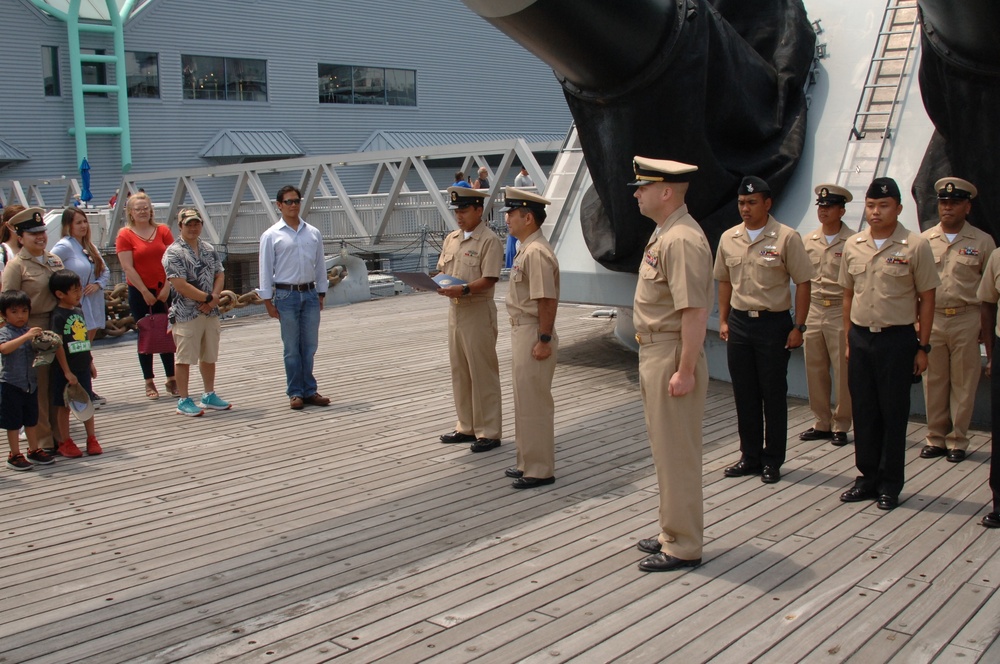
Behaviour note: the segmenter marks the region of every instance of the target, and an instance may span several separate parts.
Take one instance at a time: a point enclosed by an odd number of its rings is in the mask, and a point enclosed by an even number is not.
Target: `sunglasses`
[[[287,205],[300,205],[302,200],[303,199],[286,199],[280,202],[284,204]]]

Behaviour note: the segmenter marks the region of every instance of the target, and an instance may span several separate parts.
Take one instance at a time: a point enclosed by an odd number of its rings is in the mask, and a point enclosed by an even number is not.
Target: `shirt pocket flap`
[[[727,266],[730,267],[740,265],[742,262],[742,256],[728,256],[725,260]]]
[[[848,273],[852,275],[857,275],[865,273],[867,268],[867,264],[861,263],[859,264],[855,264],[849,265],[848,269]]]

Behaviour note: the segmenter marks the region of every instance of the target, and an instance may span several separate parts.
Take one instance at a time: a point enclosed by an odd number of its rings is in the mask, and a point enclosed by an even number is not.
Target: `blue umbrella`
[[[82,201],[87,202],[91,201],[93,199],[93,195],[90,189],[90,183],[91,177],[89,161],[85,158],[81,161],[80,171],[81,173],[82,189],[80,197]]]

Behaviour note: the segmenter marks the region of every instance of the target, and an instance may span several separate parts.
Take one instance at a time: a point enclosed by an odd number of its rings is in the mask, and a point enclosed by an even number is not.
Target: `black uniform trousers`
[[[768,465],[778,468],[785,462],[787,436],[787,369],[790,353],[785,347],[793,322],[788,311],[778,312],[760,311],[755,318],[748,312],[732,309],[729,318],[729,338],[727,344],[727,356],[737,413],[742,460],[750,466]]]
[[[910,408],[910,393],[913,382],[914,358],[919,344],[913,325],[885,327],[878,333],[852,324],[848,336],[849,353],[848,366],[848,381],[853,407],[856,466],[861,474],[854,485],[866,491],[874,491],[881,495],[898,497],[904,483],[906,433]]]
[[[993,503],[991,512],[1000,512],[1000,446],[996,445],[996,441],[1000,438],[1000,366],[991,369],[991,413],[992,425],[991,458],[989,481],[989,485],[992,492],[992,499]],[[994,336],[993,345],[993,360],[1000,365],[1000,338]]]

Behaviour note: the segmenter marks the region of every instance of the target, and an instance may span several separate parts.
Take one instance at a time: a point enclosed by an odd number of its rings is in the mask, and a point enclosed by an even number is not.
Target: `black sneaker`
[[[29,471],[33,469],[33,465],[25,458],[23,454],[9,454],[7,462],[7,467],[16,471]]]
[[[29,451],[26,458],[35,464],[48,465],[55,463],[53,457],[43,449],[38,449]]]

